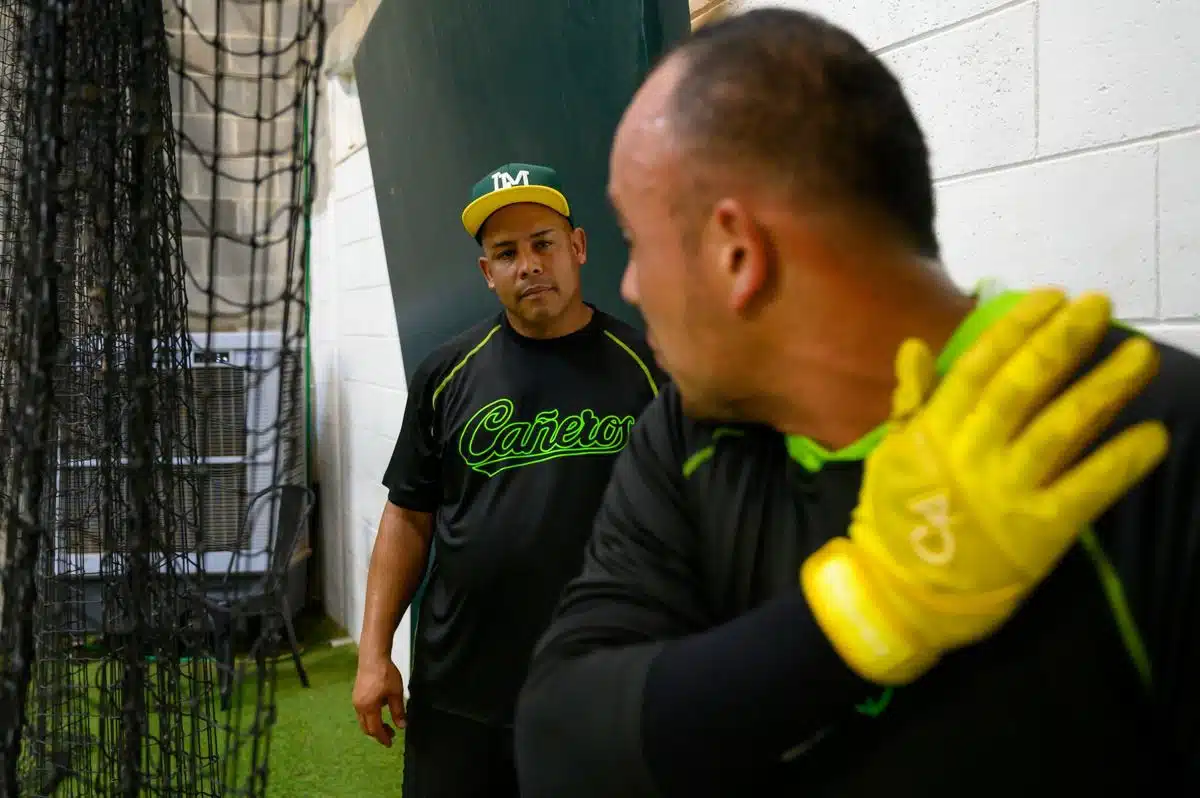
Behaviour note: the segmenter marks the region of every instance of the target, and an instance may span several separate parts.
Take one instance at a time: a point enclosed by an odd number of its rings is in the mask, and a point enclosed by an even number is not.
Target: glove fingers
[[[1031,422],[1013,445],[1011,474],[1020,484],[1041,486],[1056,476],[1104,431],[1114,418],[1145,386],[1157,372],[1158,350],[1148,339],[1138,337],[1126,341],[1102,363],[1074,384]]]
[[[918,410],[928,398],[936,380],[936,366],[934,357],[925,342],[916,338],[904,340],[898,351],[895,366],[897,384],[893,393],[892,410],[891,416],[894,421],[906,419]]]
[[[1066,302],[1065,293],[1056,289],[1037,289],[1026,294],[1017,305],[983,333],[956,362],[944,377],[929,403],[928,414],[951,429],[957,426],[975,406],[988,383],[1010,358],[1024,346],[1031,335]]]
[[[1168,451],[1169,437],[1165,425],[1157,421],[1147,421],[1127,429],[1103,445],[1060,478],[1037,498],[1041,512],[1054,514],[1065,521],[1054,528],[1079,530],[1093,521],[1140,481],[1162,461]]]
[[[1111,302],[1105,295],[1092,293],[1080,297],[1056,312],[1042,328],[1035,331],[999,371],[981,394],[977,403],[960,428],[960,438],[969,451],[963,453],[970,458],[971,452],[1006,445],[1013,437],[1094,351],[1109,328],[1111,317]]]

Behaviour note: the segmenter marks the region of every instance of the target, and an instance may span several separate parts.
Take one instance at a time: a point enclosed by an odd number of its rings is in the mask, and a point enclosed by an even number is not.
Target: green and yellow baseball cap
[[[502,208],[516,203],[534,203],[543,205],[561,214],[571,220],[570,206],[562,191],[557,172],[546,166],[522,163],[510,163],[493,170],[473,186],[469,203],[462,212],[462,223],[469,234],[478,241],[480,230],[488,217]]]

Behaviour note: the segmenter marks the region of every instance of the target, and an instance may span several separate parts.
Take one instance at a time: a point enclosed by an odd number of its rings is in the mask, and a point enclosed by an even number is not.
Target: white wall
[[[348,629],[356,641],[360,635],[368,562],[387,492],[380,483],[400,427],[407,392],[372,176],[359,103],[352,79],[330,78],[324,88],[325,101],[320,124],[325,126],[317,161],[321,182],[314,220],[312,313],[317,473],[321,491],[323,537],[321,547],[327,612]],[[398,630],[392,655],[407,679],[409,655],[407,615]]]
[[[992,275],[1012,284],[1056,283],[1074,290],[1101,289],[1113,296],[1118,313],[1161,338],[1200,352],[1200,1],[1189,0],[741,0],[736,10],[767,6],[790,6],[818,13],[851,31],[886,60],[902,81],[929,140],[938,189],[938,229],[949,270],[964,284]]]

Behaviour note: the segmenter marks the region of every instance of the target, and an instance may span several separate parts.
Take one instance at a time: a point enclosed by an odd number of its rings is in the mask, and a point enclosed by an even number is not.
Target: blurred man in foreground
[[[1091,294],[1070,302],[1056,291],[961,293],[939,265],[931,181],[924,138],[895,77],[851,35],[809,14],[776,10],[747,13],[702,29],[660,64],[641,87],[618,129],[611,156],[610,193],[631,247],[622,293],[644,311],[652,347],[675,383],[649,407],[614,471],[580,575],[565,590],[554,623],[539,643],[517,716],[517,750],[523,798],[754,796],[1010,796],[1020,794],[1124,795],[1188,776],[1187,794],[1195,793],[1200,655],[1200,361],[1111,325],[1108,300]]]

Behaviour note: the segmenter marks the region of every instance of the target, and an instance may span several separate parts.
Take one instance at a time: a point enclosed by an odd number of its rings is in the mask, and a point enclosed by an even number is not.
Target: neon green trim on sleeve
[[[649,369],[640,356],[630,347],[617,336],[608,330],[604,330],[605,335],[609,338],[628,354],[642,371],[648,382],[654,397],[658,396],[658,387]]]
[[[1152,668],[1146,646],[1127,598],[1122,580],[1095,535],[1094,531],[1090,528],[1080,536],[1080,544],[1092,562],[1124,646],[1145,687],[1150,690],[1152,684]]]
[[[717,442],[724,437],[740,437],[744,435],[743,430],[727,427],[719,427],[712,434],[710,443],[696,451],[685,460],[682,467],[682,474],[685,479],[690,478],[698,468],[714,456]]]
[[[431,406],[436,407],[437,400],[441,392],[446,388],[453,378],[479,350],[481,350],[501,327],[498,323],[487,334],[482,340],[464,355],[460,361],[450,370],[436,388],[432,396],[431,402]]]

